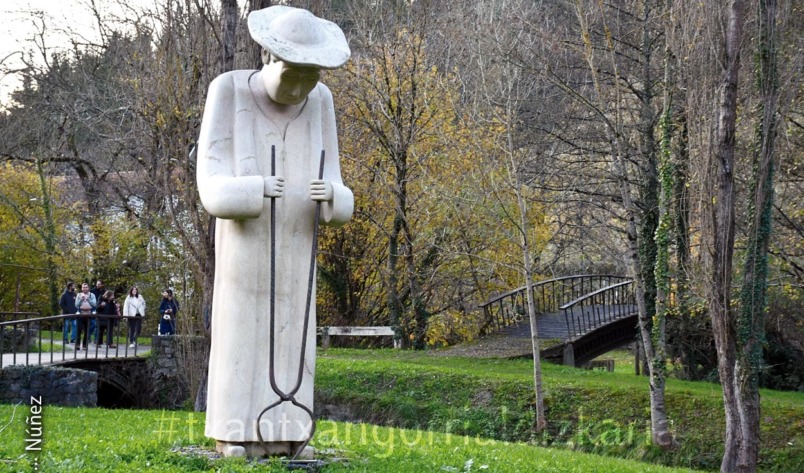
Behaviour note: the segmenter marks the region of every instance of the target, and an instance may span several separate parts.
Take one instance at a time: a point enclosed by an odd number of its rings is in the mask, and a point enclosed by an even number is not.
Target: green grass
[[[53,472],[94,471],[102,472],[285,471],[277,462],[259,464],[239,459],[213,459],[197,454],[184,453],[181,447],[194,446],[212,449],[212,441],[203,437],[203,414],[172,411],[142,411],[46,407],[42,413],[44,441],[40,453],[26,452],[25,416],[29,413],[29,406],[0,406],[0,471],[31,472],[37,464],[38,471]],[[431,432],[378,427],[371,425],[320,421],[313,444],[329,462],[322,472],[532,472],[680,472],[689,470],[667,468],[637,462],[486,439]]]
[[[724,423],[720,385],[669,379],[667,389],[667,407],[678,446],[666,452],[649,443],[649,406],[647,378],[629,373],[579,369],[543,363],[543,375],[549,432],[537,436],[532,433],[534,397],[532,383],[532,363],[528,360],[478,359],[432,356],[422,352],[382,350],[327,350],[320,352],[316,379],[320,402],[350,406],[353,417],[380,424],[432,430],[516,441],[634,459],[669,465],[715,470],[720,464]],[[804,472],[804,394],[762,390],[762,434],[761,471],[786,472]]]
[[[615,364],[615,373],[634,375],[634,366],[635,360],[632,352],[624,350],[615,350],[599,357],[600,360],[607,359],[614,360]]]
[[[62,341],[62,332],[59,330],[49,331],[51,330],[43,330],[41,333],[41,346],[39,338],[34,339],[28,351],[30,353],[40,353],[61,352],[63,348],[65,352],[70,352],[74,351],[74,344],[68,344],[64,348]],[[118,334],[113,339],[113,343],[124,349],[124,345],[128,345],[128,339],[126,334]],[[152,336],[141,336],[137,338],[138,347],[146,346],[150,346],[152,342]],[[104,335],[104,345],[107,338]]]
[[[75,344],[68,344],[65,346],[60,342],[53,342],[52,344],[43,340],[41,344],[32,345],[27,351],[32,356],[37,356],[41,352],[43,356],[52,352],[57,353],[65,352],[70,353],[74,352]],[[128,343],[125,337],[115,337],[115,342],[118,346],[119,352],[124,352],[125,347]],[[143,346],[150,346],[151,340],[138,337],[138,349],[141,351]],[[106,352],[106,345],[104,344],[103,348],[98,348],[99,352]],[[94,352],[97,346],[91,343],[90,350]],[[25,357],[24,352],[18,352],[18,357]],[[129,349],[130,352],[134,349]],[[109,350],[115,350],[113,348]]]
[[[532,434],[533,410],[532,366],[530,360],[504,360],[433,356],[424,351],[330,349],[319,351],[316,380],[316,406],[350,420],[385,426],[320,422],[314,443],[320,450],[335,449],[334,455],[348,460],[331,464],[325,471],[576,471],[581,472],[668,471],[656,465],[714,471],[719,467],[724,426],[721,390],[717,384],[668,380],[667,405],[677,446],[667,451],[653,447],[649,441],[649,408],[647,379],[628,371],[611,373],[542,364],[549,431],[540,435]],[[189,445],[213,445],[203,437],[203,415],[186,412],[135,411],[47,407],[44,414],[47,449],[39,456],[41,471],[246,471],[256,471],[257,466],[237,460],[211,460],[173,452],[172,448]],[[799,473],[804,471],[804,393],[762,391],[762,443],[760,471]],[[31,456],[24,456],[24,406],[18,407],[15,421],[10,422],[12,406],[0,406],[0,460],[0,471],[29,471]],[[642,463],[621,462],[622,458]]]
[[[138,346],[150,346],[152,342],[152,337],[148,336],[148,337],[139,336],[141,337],[137,337],[137,342]],[[128,344],[128,340],[127,336],[123,335],[119,335],[114,337],[114,343],[120,345]]]

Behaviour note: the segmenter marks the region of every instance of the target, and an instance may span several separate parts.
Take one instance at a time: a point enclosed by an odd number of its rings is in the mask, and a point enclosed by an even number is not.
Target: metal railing
[[[567,324],[568,339],[573,339],[601,326],[622,318],[633,315],[636,310],[635,288],[632,280],[628,280],[604,287],[584,295],[561,306],[560,309],[563,313]]]
[[[11,321],[23,319],[36,318],[40,316],[40,312],[0,312],[0,322]]]
[[[27,365],[38,364],[55,364],[77,360],[134,357],[147,353],[150,349],[142,349],[137,341],[130,348],[129,341],[132,317],[95,314],[66,314],[0,322],[0,367],[21,364]],[[80,339],[75,344],[64,342],[64,324],[75,319],[86,320],[87,330],[91,319],[96,321],[96,329],[92,332],[88,332],[88,338],[93,336],[98,337],[102,325],[111,331],[113,346],[104,343],[103,348],[98,342],[106,342],[108,335],[104,333],[103,340],[95,340],[95,344],[89,344],[85,349],[75,350],[76,346],[80,345]],[[124,334],[124,324],[126,328],[125,338],[119,345],[114,342]],[[68,342],[72,332],[72,327],[68,332]]]
[[[563,305],[619,281],[630,281],[627,277],[614,275],[575,275],[556,278],[534,283],[532,290],[537,313],[542,314],[559,311]],[[524,319],[527,314],[527,308],[526,287],[523,286],[495,297],[480,306],[483,310],[485,319],[481,334],[488,334],[505,328]]]

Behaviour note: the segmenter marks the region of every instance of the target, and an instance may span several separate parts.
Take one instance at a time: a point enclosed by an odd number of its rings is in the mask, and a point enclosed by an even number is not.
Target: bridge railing
[[[0,322],[19,320],[32,318],[36,318],[40,316],[39,312],[4,312],[0,312]]]
[[[568,338],[572,339],[582,335],[596,328],[621,318],[633,315],[636,307],[636,301],[634,285],[632,279],[603,287],[569,302],[559,307],[563,313],[567,324]]]
[[[121,321],[129,321],[135,317],[94,314],[66,314],[0,322],[0,367],[11,365],[51,364],[78,360],[112,358],[136,356],[145,352],[136,341],[133,348],[128,343],[129,324]],[[113,346],[96,344],[77,351],[74,346],[81,344],[78,339],[76,344],[64,343],[64,324],[75,319],[96,320],[96,330],[90,334],[98,333],[102,325],[111,330],[113,342],[125,334],[125,340],[118,345]],[[72,332],[71,327],[67,334],[68,342]],[[102,341],[106,341],[108,336],[104,334]]]
[[[626,277],[613,275],[576,275],[556,278],[537,282],[532,286],[532,290],[537,313],[542,314],[560,311],[562,305],[617,282],[628,280]],[[484,324],[480,331],[483,335],[503,329],[526,318],[527,314],[527,308],[526,287],[524,286],[494,297],[480,306],[484,312]]]

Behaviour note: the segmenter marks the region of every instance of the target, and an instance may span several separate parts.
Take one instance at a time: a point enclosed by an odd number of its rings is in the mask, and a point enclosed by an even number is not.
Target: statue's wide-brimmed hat
[[[282,60],[290,63],[327,69],[337,68],[348,62],[351,52],[343,32],[335,23],[319,18],[306,10],[286,6],[278,5],[251,12],[248,16],[248,26],[252,38],[271,53]]]

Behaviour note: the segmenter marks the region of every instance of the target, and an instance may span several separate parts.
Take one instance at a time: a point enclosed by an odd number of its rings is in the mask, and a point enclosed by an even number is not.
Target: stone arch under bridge
[[[60,366],[85,370],[98,373],[98,405],[102,407],[147,407],[150,400],[150,386],[151,382],[146,358],[130,358],[128,359],[90,359],[70,361],[61,364]]]

